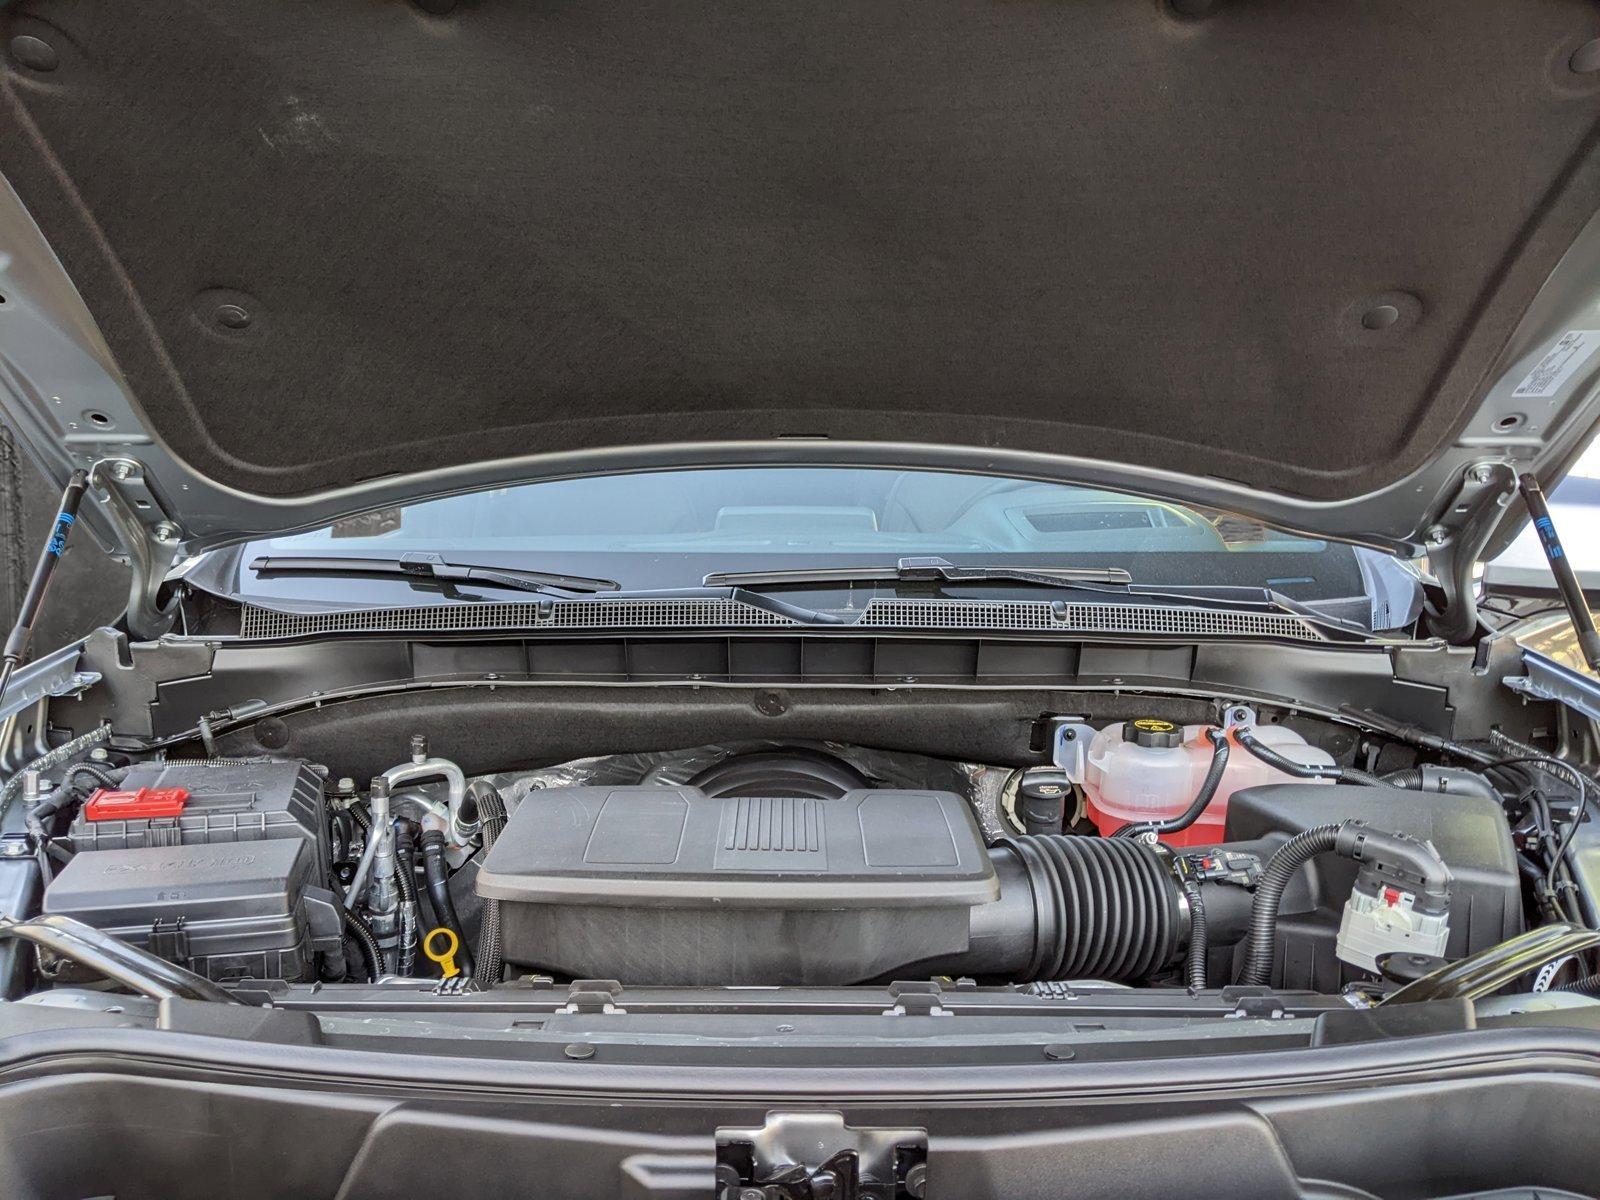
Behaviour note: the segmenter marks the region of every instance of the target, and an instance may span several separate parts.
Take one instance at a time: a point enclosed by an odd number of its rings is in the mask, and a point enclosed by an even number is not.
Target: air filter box
[[[1227,848],[1259,854],[1263,860],[1292,836],[1315,826],[1356,818],[1375,828],[1432,843],[1452,875],[1447,956],[1464,957],[1523,931],[1523,914],[1517,858],[1503,810],[1497,802],[1485,796],[1415,791],[1384,786],[1308,785],[1295,783],[1247,789],[1233,795],[1226,818]],[[1312,860],[1286,890],[1278,923],[1274,986],[1333,991],[1352,979],[1367,977],[1339,963],[1334,950],[1342,909],[1354,886],[1359,864],[1328,853]]]
[[[997,880],[969,805],[954,793],[860,789],[835,799],[792,797],[709,797],[695,787],[574,787],[534,791],[519,805],[486,859],[475,886],[481,896],[500,900],[506,960],[565,976],[661,985],[842,984],[874,979],[912,964],[965,951],[971,908],[997,898]]]

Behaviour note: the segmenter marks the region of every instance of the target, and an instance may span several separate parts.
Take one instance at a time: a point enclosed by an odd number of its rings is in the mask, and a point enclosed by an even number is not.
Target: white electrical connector
[[[1448,911],[1430,915],[1416,910],[1416,894],[1385,886],[1375,894],[1356,889],[1345,904],[1336,943],[1336,954],[1340,960],[1367,971],[1378,972],[1380,956],[1401,952],[1438,957],[1444,956],[1448,941],[1449,929]]]

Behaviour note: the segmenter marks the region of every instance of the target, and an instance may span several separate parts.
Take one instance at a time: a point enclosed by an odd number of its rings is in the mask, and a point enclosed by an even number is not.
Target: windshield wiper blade
[[[705,586],[772,586],[786,584],[811,585],[858,582],[886,583],[928,581],[959,583],[975,581],[1005,581],[1056,587],[1078,585],[1100,585],[1124,587],[1132,583],[1132,575],[1122,568],[1033,568],[988,566],[970,567],[958,566],[940,557],[910,557],[899,559],[896,564],[833,568],[810,568],[741,572],[719,572],[706,575],[702,581]]]
[[[249,563],[250,569],[260,575],[289,574],[335,577],[353,575],[389,576],[443,582],[467,582],[529,592],[546,592],[552,590],[581,593],[620,591],[620,583],[609,579],[445,561],[441,555],[429,553],[408,553],[392,558],[301,556],[260,556]]]

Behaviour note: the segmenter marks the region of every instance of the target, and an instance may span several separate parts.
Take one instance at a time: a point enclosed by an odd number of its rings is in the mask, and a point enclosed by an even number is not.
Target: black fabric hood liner
[[[1584,0],[1340,4],[1220,1],[1194,19],[1153,0],[1094,3],[565,3],[463,0],[442,17],[404,0],[61,1],[6,6],[0,164],[78,285],[154,430],[189,464],[225,485],[274,496],[506,456],[600,446],[785,436],[939,443],[1052,452],[1212,476],[1315,500],[1354,496],[1401,478],[1451,440],[1518,317],[1600,200],[1594,139],[1600,72],[1574,72],[1570,55],[1600,32],[1600,8]],[[45,40],[58,62],[42,71],[17,39]]]

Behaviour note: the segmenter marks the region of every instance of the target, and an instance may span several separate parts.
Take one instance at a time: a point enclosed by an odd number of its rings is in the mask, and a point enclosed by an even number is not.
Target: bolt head
[[[1493,481],[1495,474],[1493,467],[1488,464],[1477,464],[1470,469],[1468,476],[1471,481],[1478,484],[1488,484]]]
[[[112,465],[111,472],[113,477],[119,480],[125,480],[131,477],[133,473],[133,465],[125,461],[118,461]]]
[[[156,539],[162,542],[176,542],[179,537],[179,529],[171,523],[164,522],[157,525],[153,531]]]
[[[1446,544],[1450,541],[1449,531],[1442,526],[1434,526],[1426,531],[1425,538],[1428,545],[1438,547]]]

